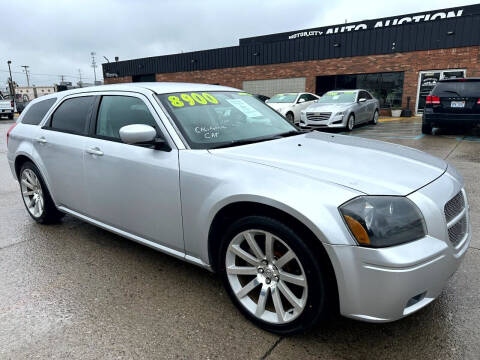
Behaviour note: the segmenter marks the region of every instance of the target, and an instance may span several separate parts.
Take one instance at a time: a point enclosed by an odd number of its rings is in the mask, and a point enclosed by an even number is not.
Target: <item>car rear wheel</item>
[[[22,166],[19,173],[20,188],[25,206],[30,216],[36,221],[43,224],[55,222],[59,221],[65,214],[56,209],[56,207],[48,191],[37,167],[31,162],[26,161]]]
[[[238,220],[229,227],[223,239],[219,262],[219,268],[225,286],[233,302],[246,317],[263,329],[279,334],[291,334],[306,330],[327,314],[328,300],[326,292],[326,283],[315,254],[293,229],[274,219],[263,216],[249,216]]]
[[[372,124],[376,125],[378,122],[379,117],[379,113],[378,110],[375,110],[373,117],[371,123],[372,121]]]
[[[352,131],[355,125],[355,118],[354,114],[350,114],[348,118],[347,123],[346,130],[348,131]]]
[[[430,135],[432,134],[432,125],[424,122],[422,122],[422,128],[421,130],[423,134],[427,134]]]
[[[14,114],[9,114],[8,117],[8,119],[13,120],[14,118]]]
[[[290,112],[286,114],[286,117],[289,122],[293,124],[294,124],[294,117],[293,113]]]

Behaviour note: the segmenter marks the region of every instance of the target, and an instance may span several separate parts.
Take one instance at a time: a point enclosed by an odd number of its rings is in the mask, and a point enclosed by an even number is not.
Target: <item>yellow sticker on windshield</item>
[[[189,106],[201,105],[214,104],[218,104],[219,102],[214,96],[209,93],[203,92],[205,93],[183,93],[176,95],[172,95],[168,97],[170,104],[175,107],[183,107],[187,104]]]
[[[252,95],[246,92],[240,92],[236,94],[241,95],[247,95],[252,96]]]

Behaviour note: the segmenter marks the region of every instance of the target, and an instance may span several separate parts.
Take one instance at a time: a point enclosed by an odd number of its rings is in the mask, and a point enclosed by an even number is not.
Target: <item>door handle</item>
[[[103,152],[97,147],[94,147],[87,149],[86,152],[93,155],[102,156],[103,154]]]
[[[38,138],[35,140],[39,143],[43,144],[47,143],[47,141],[43,136]]]

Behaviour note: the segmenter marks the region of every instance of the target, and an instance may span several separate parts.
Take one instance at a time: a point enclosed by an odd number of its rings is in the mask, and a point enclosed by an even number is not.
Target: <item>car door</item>
[[[124,126],[134,124],[145,124],[154,127],[159,135],[169,141],[160,119],[148,99],[144,95],[133,93],[111,93],[102,95],[90,131],[91,136],[85,143],[85,171],[88,190],[89,215],[96,220],[144,239],[158,243],[179,251],[184,252],[180,198],[178,150],[165,151],[146,146],[130,145],[122,142],[119,135],[119,129]]]
[[[40,128],[34,138],[33,145],[40,157],[39,165],[44,168],[44,175],[57,205],[66,207],[82,214],[86,213],[87,207],[83,157],[84,145],[96,97],[92,95],[82,95],[70,96],[62,101],[53,112],[44,126]]]
[[[376,101],[368,91],[365,91],[365,95],[367,100],[367,109],[366,120],[364,121],[368,122],[372,120],[376,109]]]
[[[367,96],[365,91],[359,91],[357,101],[358,105],[358,109],[357,111],[358,115],[356,117],[356,123],[362,123],[366,121],[367,121],[368,115],[368,101]],[[360,99],[366,99],[366,101],[360,103]]]

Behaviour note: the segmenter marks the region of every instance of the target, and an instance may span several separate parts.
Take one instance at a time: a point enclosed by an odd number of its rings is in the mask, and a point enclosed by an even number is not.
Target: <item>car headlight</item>
[[[343,111],[339,112],[338,112],[334,115],[337,116],[344,116],[345,114],[345,112]]]
[[[396,245],[420,239],[426,235],[426,225],[422,214],[415,204],[405,197],[385,196],[360,196],[340,206],[339,209],[344,218],[347,225],[359,245],[376,248]]]

